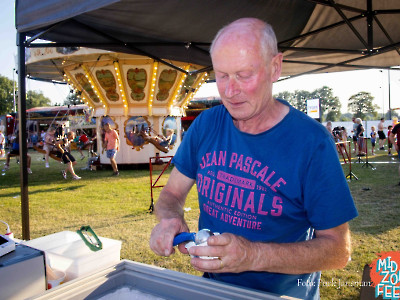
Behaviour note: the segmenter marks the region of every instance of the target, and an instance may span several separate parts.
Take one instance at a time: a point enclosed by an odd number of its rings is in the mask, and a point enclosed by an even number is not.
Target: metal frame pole
[[[18,108],[19,124],[20,170],[21,205],[22,225],[22,240],[30,240],[29,208],[28,185],[27,160],[27,144],[26,121],[26,86],[25,53],[25,43],[26,35],[23,33],[17,33],[18,59]]]

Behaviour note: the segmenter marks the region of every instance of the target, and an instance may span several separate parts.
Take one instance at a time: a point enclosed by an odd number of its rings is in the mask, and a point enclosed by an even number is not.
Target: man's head
[[[258,19],[252,18],[243,18],[235,21],[220,29],[214,38],[211,45],[210,50],[210,54],[212,55],[215,45],[219,38],[226,32],[232,29],[238,28],[245,29],[251,30],[249,31],[257,30],[259,35],[258,41],[263,53],[265,54],[269,54],[274,57],[278,52],[277,44],[277,40],[274,32],[272,26]],[[266,60],[269,58],[265,56]]]
[[[220,30],[216,36],[211,46],[210,51],[216,78],[217,86],[223,103],[235,120],[250,120],[268,111],[269,106],[273,100],[272,95],[272,83],[278,80],[281,71],[282,61],[282,54],[277,52],[276,38],[270,25],[258,19],[248,18],[237,20]]]

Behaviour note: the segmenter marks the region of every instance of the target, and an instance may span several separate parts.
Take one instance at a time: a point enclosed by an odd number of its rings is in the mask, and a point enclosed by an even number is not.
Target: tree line
[[[0,75],[0,115],[8,114],[14,112],[14,86],[17,87],[16,81],[11,80],[6,77]],[[26,96],[26,108],[29,109],[35,107],[51,106],[51,100],[44,96],[42,92],[31,91],[27,91]],[[15,91],[15,104],[17,107],[18,99],[17,88]]]
[[[349,113],[343,114],[341,112],[342,105],[338,97],[334,96],[332,88],[324,86],[311,92],[303,90],[297,90],[292,93],[292,92],[285,91],[274,95],[274,97],[286,100],[294,107],[301,111],[306,112],[307,108],[306,99],[320,99],[321,108],[322,122],[327,121],[351,121],[352,117],[358,117],[364,120],[375,120],[380,118],[378,112],[379,106],[373,103],[374,97],[368,92],[361,91],[353,95],[348,99],[347,108]],[[388,110],[384,117],[388,120],[390,114]],[[391,115],[393,116],[398,116],[397,112],[393,111]]]

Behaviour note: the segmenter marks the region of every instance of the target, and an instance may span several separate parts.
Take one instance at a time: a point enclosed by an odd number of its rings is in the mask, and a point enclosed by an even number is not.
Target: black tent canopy
[[[334,72],[353,69],[374,68],[387,68],[400,65],[400,0],[212,0],[148,0],[44,0],[38,1],[16,0],[16,24],[18,35],[19,55],[19,109],[20,129],[25,127],[26,120],[25,77],[31,71],[25,65],[25,47],[61,47],[78,46],[102,49],[111,51],[145,55],[176,68],[168,60],[188,62],[211,68],[211,62],[208,52],[211,41],[218,30],[223,26],[236,19],[244,17],[256,17],[264,20],[272,25],[276,33],[279,47],[285,56],[282,75],[291,77],[309,73]],[[21,155],[21,199],[23,238],[29,240],[29,213],[26,165],[26,133],[22,130],[20,135]],[[54,60],[53,64],[56,69],[60,62]],[[51,43],[37,42],[41,39]]]
[[[82,46],[135,54],[141,54],[167,61],[172,60],[188,62],[206,66],[212,66],[208,52],[209,46],[218,29],[230,22],[241,17],[257,17],[270,23],[275,29],[280,49],[284,54],[283,76],[299,75],[312,72],[328,72],[375,67],[382,68],[400,65],[400,2],[396,0],[268,0],[264,1],[222,0],[189,0],[185,1],[175,0],[162,1],[158,0],[147,1],[129,0],[62,0],[16,1],[16,24],[18,32],[34,38],[25,43],[28,47],[44,45],[31,43],[37,38],[54,42],[61,46]]]

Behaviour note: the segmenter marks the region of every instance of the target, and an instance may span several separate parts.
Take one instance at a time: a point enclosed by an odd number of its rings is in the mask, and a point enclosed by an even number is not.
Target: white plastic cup
[[[48,281],[47,279],[48,285],[48,289],[54,288],[55,287],[59,285],[64,281],[66,274],[62,271],[53,269],[51,273],[52,273],[51,276],[48,276]]]

